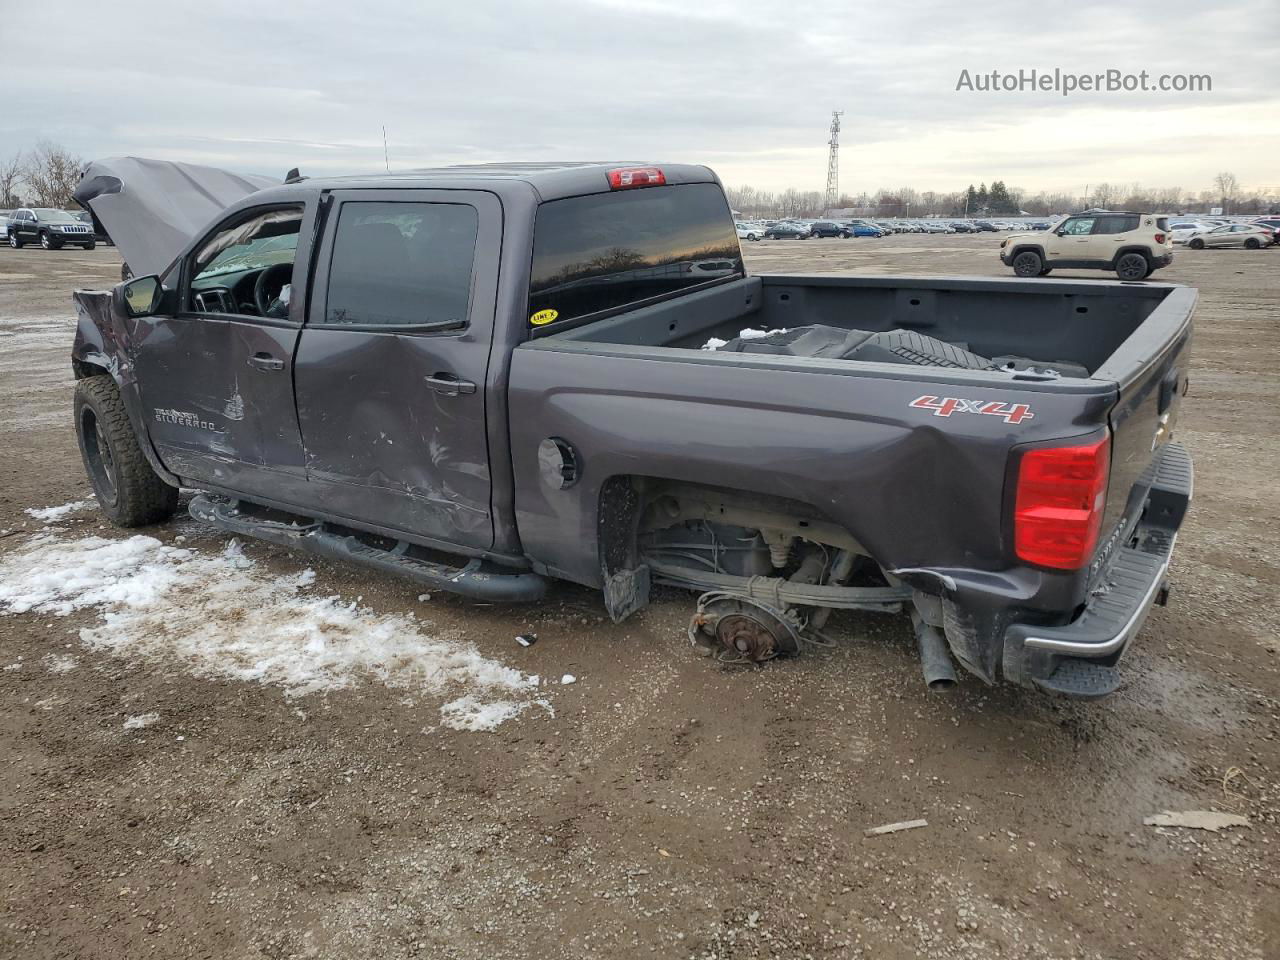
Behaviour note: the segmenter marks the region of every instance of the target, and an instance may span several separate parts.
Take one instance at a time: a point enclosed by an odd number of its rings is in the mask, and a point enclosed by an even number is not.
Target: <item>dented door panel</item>
[[[502,224],[501,204],[493,194],[471,191],[383,191],[337,191],[317,261],[317,283],[296,356],[295,389],[310,497],[320,511],[402,531],[411,536],[486,550],[494,544],[486,412],[491,400],[487,379],[492,339]],[[471,277],[466,312],[452,328],[342,324],[326,313],[336,233],[352,204],[461,205],[474,209],[475,247],[463,272]],[[410,270],[398,269],[396,276],[414,283],[420,260]]]

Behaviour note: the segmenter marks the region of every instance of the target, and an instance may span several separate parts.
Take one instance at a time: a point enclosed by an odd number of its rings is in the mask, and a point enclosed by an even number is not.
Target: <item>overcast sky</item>
[[[383,167],[382,124],[386,125],[391,168],[509,159],[665,160],[707,163],[729,184],[823,189],[830,110],[843,109],[841,188],[846,194],[900,186],[949,191],[996,178],[1022,188],[1079,191],[1100,181],[1207,190],[1215,173],[1230,169],[1245,187],[1280,195],[1280,99],[1275,54],[1280,35],[1278,0],[1060,4],[923,2],[866,3],[787,0],[552,0],[530,3],[351,0],[307,3],[0,0],[0,29],[8,62],[0,86],[0,157],[47,137],[88,159],[123,154],[200,162],[279,176],[294,165],[306,172],[363,172]],[[1032,68],[1088,73],[1107,69],[1212,75],[1209,93],[957,93],[959,73]],[[31,54],[19,70],[15,48]]]

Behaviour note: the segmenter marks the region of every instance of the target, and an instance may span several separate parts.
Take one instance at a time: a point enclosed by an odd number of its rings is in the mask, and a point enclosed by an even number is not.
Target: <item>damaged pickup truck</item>
[[[196,488],[190,514],[226,530],[365,564],[478,599],[535,602],[553,577],[599,588],[615,621],[645,607],[654,583],[699,593],[689,635],[730,661],[759,662],[827,641],[822,626],[836,608],[910,615],[931,687],[951,686],[957,661],[974,676],[1089,698],[1116,690],[1119,661],[1153,603],[1164,603],[1170,554],[1192,493],[1191,459],[1171,438],[1188,374],[1195,290],[1170,284],[1048,280],[751,275],[745,270],[730,210],[716,175],[697,165],[528,164],[457,167],[381,176],[251,184],[189,235],[146,229],[147,212],[172,227],[174,206],[210,204],[197,167],[155,185],[153,168],[112,160],[91,167],[81,199],[104,221],[138,276],[108,292],[77,292],[75,416],[83,458],[103,511],[122,527],[161,522],[177,509],[179,487]]]

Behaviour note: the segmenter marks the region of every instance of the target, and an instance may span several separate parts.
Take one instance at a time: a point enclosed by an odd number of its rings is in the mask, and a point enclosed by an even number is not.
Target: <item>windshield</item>
[[[38,219],[45,222],[60,222],[73,223],[78,222],[72,214],[62,210],[46,208],[37,208],[33,211]]]
[[[196,268],[199,279],[231,273],[259,269],[276,263],[292,263],[296,248],[302,211],[293,208],[268,212],[218,234],[196,254]]]

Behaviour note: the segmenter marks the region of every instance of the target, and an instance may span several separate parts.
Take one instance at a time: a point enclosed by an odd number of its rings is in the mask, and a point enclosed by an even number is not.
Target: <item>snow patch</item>
[[[80,500],[59,505],[40,508],[27,508],[24,512],[38,521],[47,523],[59,520],[71,514],[86,510],[96,505],[96,500]]]
[[[217,556],[166,545],[151,537],[64,539],[56,534],[39,535],[0,560],[0,615],[31,612],[62,617],[91,607],[100,613],[100,623],[80,630],[81,642],[91,648],[183,667],[194,675],[278,684],[290,697],[350,688],[370,678],[390,687],[457,698],[440,709],[447,724],[465,730],[490,729],[521,713],[538,684],[538,679],[484,656],[466,642],[429,636],[415,616],[382,615],[336,596],[312,597],[303,592],[316,578],[311,569],[277,578],[260,571],[234,540]]]
[[[47,668],[50,672],[58,674],[66,673],[74,669],[78,666],[78,662],[75,657],[68,655],[47,655],[44,659]]]
[[[780,328],[769,330],[754,328],[746,328],[739,331],[738,338],[744,340],[754,340],[789,332],[789,328]],[[725,346],[729,341],[713,337],[707,340],[701,348],[702,350],[715,351]]]
[[[149,713],[127,717],[123,723],[123,729],[127,731],[142,729],[158,721],[160,717],[158,713],[152,712]]]

